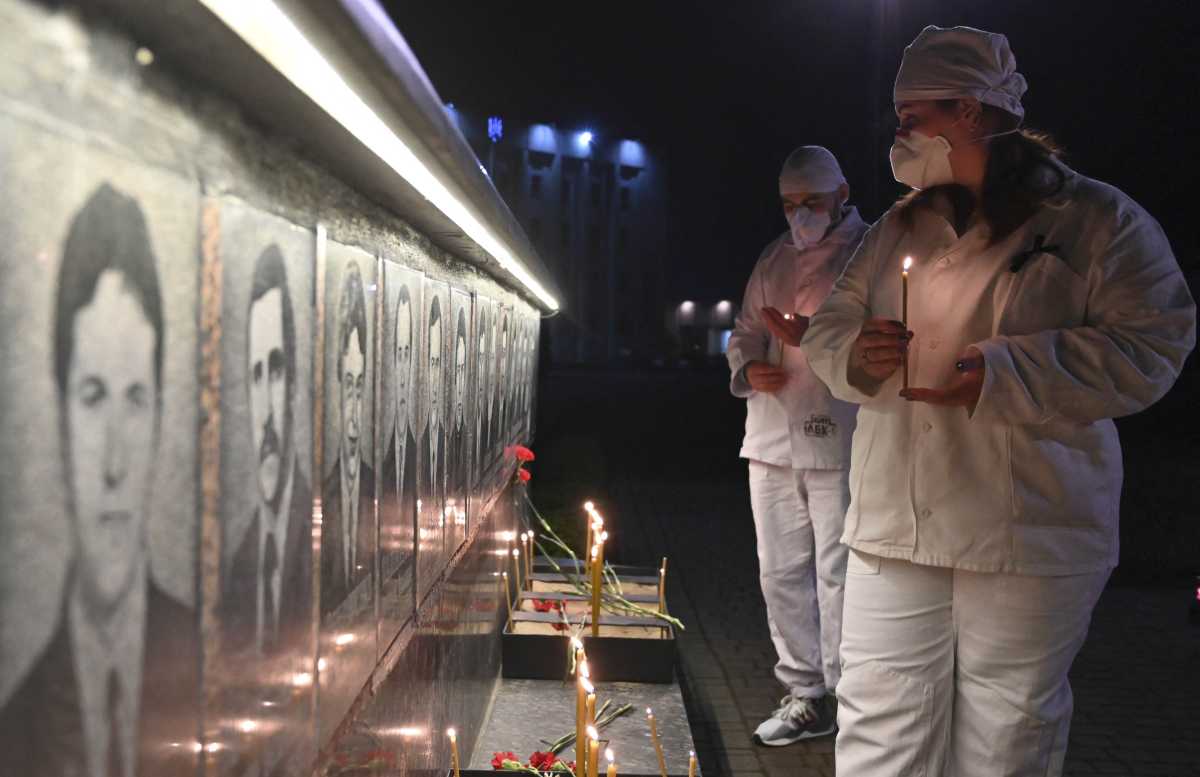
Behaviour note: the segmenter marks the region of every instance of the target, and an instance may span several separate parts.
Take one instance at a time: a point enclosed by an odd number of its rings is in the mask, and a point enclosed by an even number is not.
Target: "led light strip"
[[[441,181],[354,91],[277,5],[271,0],[198,0],[265,60],[411,185],[550,309],[555,312],[559,307],[557,300],[545,290],[513,254]]]

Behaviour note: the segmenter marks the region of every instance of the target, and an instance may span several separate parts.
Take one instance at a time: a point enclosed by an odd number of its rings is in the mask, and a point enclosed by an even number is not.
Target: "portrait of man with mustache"
[[[296,448],[295,408],[297,391],[297,362],[294,315],[284,257],[277,244],[271,244],[259,255],[254,268],[247,321],[246,384],[254,467],[252,472],[257,500],[247,529],[222,579],[222,620],[226,648],[233,650],[252,648],[258,655],[271,655],[283,647],[294,648],[303,643],[311,625],[311,490],[299,466]]]

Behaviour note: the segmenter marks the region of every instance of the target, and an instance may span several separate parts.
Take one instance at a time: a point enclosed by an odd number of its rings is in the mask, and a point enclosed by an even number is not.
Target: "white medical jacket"
[[[861,551],[936,566],[1037,575],[1074,574],[1114,567],[1118,557],[1118,514],[1122,475],[1121,451],[1112,418],[1137,412],[1156,402],[1172,386],[1195,339],[1195,306],[1167,239],[1157,222],[1125,194],[1062,166],[1067,182],[1021,228],[997,245],[987,246],[987,226],[979,225],[958,236],[948,222],[931,210],[919,210],[912,229],[905,228],[894,208],[872,227],[833,291],[813,319],[801,347],[813,369],[840,399],[860,404],[850,471],[851,500],[842,541]],[[906,402],[900,395],[900,371],[870,394],[848,384],[847,368],[852,346],[866,317],[901,318],[901,262],[907,254],[915,259],[909,290],[910,386],[939,387],[950,383],[957,358],[971,344],[983,353],[987,369],[976,410]]]
[[[727,346],[727,357],[731,371],[731,393],[747,400],[746,432],[740,454],[743,458],[795,469],[847,469],[850,461],[850,445],[854,429],[856,406],[834,398],[827,387],[814,375],[802,350],[785,346],[770,334],[761,312],[764,307],[773,306],[781,312],[812,316],[827,296],[868,228],[855,208],[846,207],[839,221],[819,244],[798,251],[788,231],[767,246],[754,267],[745,292],[743,303]],[[788,371],[787,384],[776,393],[756,393],[746,381],[743,368],[750,361],[759,360],[781,365]]]

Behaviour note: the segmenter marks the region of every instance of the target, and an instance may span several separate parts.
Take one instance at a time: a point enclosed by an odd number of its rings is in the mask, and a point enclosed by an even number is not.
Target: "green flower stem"
[[[523,496],[543,528],[544,533],[538,535],[534,541],[538,551],[549,563],[558,574],[562,575],[579,595],[591,596],[591,584],[583,581],[580,575],[563,570],[542,544],[541,539],[548,536],[550,544],[569,556],[574,563],[573,567],[578,570],[578,558],[573,551],[555,532],[534,505],[527,492],[523,492]],[[603,573],[606,579],[612,577],[608,581],[608,591],[601,592],[601,603],[604,609],[617,614],[636,615],[654,618],[665,621],[680,631],[686,630],[682,622],[666,613],[630,602],[624,596],[618,577],[607,562]]]

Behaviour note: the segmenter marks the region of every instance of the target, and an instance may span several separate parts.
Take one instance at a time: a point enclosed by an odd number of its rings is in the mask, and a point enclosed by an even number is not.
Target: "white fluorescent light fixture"
[[[559,309],[559,304],[484,223],[480,221],[355,92],[295,25],[282,9],[271,0],[198,0],[266,61],[419,192],[552,311]]]

